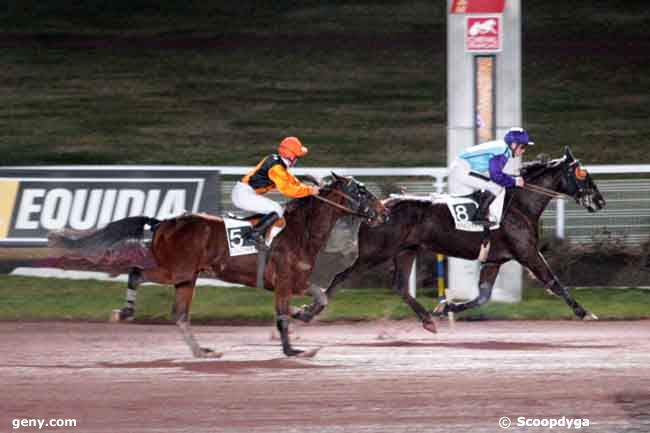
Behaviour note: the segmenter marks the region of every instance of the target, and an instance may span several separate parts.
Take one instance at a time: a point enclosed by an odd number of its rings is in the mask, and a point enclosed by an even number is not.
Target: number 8
[[[456,215],[458,220],[462,222],[467,222],[469,219],[469,215],[468,215],[466,206],[462,205],[458,205],[455,209],[456,209]]]

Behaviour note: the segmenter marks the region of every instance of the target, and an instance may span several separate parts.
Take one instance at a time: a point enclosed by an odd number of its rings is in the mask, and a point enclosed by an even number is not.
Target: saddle
[[[390,199],[401,199],[427,201],[436,204],[445,204],[454,220],[456,230],[471,232],[481,232],[483,235],[480,250],[477,259],[483,262],[487,259],[490,247],[490,231],[498,229],[500,225],[493,225],[488,228],[484,225],[476,224],[472,222],[479,208],[480,190],[467,195],[459,195],[441,194],[433,193],[427,196],[405,195],[391,194]]]
[[[249,234],[253,230],[253,226],[265,215],[257,214],[241,217],[228,212],[223,219],[226,230],[226,234],[229,251],[230,256],[237,256],[253,254],[257,254],[257,271],[256,286],[259,288],[264,288],[264,276],[269,256],[268,251],[264,249],[259,250],[254,240],[250,238]]]
[[[257,221],[264,216],[264,214],[260,214],[244,215],[245,216],[238,215],[232,212],[227,212],[224,218],[224,221],[226,218],[241,221],[245,221],[249,222],[254,225],[255,225]]]
[[[466,195],[456,195],[432,193],[428,195],[417,195],[395,194],[390,195],[390,199],[400,199],[426,201],[436,204],[443,204],[447,205],[448,209],[454,220],[456,230],[474,232],[483,232],[486,228],[484,225],[472,223],[479,209],[480,197],[481,191],[477,191]],[[497,230],[500,226],[497,224],[489,226],[489,231]]]

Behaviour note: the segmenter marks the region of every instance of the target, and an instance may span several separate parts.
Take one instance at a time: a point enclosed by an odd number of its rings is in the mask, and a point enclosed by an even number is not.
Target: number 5
[[[241,228],[237,228],[235,229],[231,229],[230,232],[230,240],[231,246],[240,247],[243,243],[243,239],[241,233]]]

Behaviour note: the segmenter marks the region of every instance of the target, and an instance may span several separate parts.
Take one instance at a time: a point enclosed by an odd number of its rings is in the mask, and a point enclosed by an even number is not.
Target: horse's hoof
[[[289,350],[284,350],[284,354],[288,357],[296,357],[301,355],[304,351],[295,349],[287,349]]]
[[[431,313],[432,315],[437,316],[443,316],[447,314],[447,307],[448,303],[442,302],[437,305]]]
[[[133,321],[135,316],[135,312],[133,308],[123,307],[125,308],[120,309],[119,312],[119,320],[120,322],[127,321]]]
[[[297,355],[295,356],[302,358],[312,358],[318,353],[321,348],[322,347],[318,347],[307,351],[302,351]]]
[[[594,314],[590,312],[586,312],[588,313],[583,317],[582,321],[596,321],[600,319]]]
[[[437,329],[436,325],[434,321],[430,321],[432,322],[423,322],[422,325],[424,329],[432,333],[437,333]]]
[[[379,340],[388,340],[395,339],[395,337],[385,330],[382,330],[378,333],[377,338]]]
[[[201,358],[220,358],[224,355],[223,354],[222,352],[216,352],[212,349],[206,348],[201,347],[197,354],[196,352],[194,357]]]
[[[299,320],[305,323],[309,323],[313,318],[313,314],[309,314],[309,305],[304,305],[300,308],[290,307],[290,314],[293,319]]]

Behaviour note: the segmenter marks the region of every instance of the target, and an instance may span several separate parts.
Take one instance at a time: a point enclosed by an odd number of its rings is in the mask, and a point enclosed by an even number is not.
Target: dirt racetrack
[[[201,344],[226,352],[221,360],[194,360],[174,326],[67,323],[0,323],[0,431],[112,433],[295,432],[447,432],[499,432],[499,418],[508,416],[512,423],[509,432],[573,431],[577,428],[516,426],[519,417],[581,419],[581,432],[650,432],[650,322],[488,322],[458,323],[452,332],[444,322],[437,336],[425,332],[415,321],[301,326],[293,336],[296,348],[324,347],[314,359],[287,359],[282,357],[279,342],[270,339],[271,327],[194,327]],[[14,419],[76,419],[77,427],[13,429]]]

